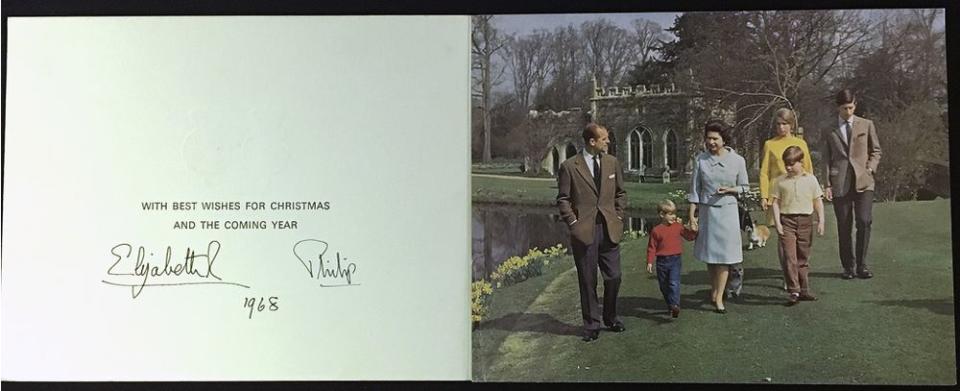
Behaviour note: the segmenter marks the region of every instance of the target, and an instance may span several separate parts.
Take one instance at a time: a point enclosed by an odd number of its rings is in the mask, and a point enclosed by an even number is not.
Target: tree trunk
[[[485,164],[492,160],[491,151],[491,116],[490,97],[491,93],[490,66],[490,58],[488,57],[484,59],[485,65],[482,70],[483,74],[482,101],[483,125],[483,147],[482,160]]]
[[[893,192],[892,198],[895,203],[897,200],[898,195],[900,187],[901,178],[901,174],[900,172],[896,172],[897,176],[896,178],[897,178],[894,183]],[[883,201],[882,197],[879,201]]]

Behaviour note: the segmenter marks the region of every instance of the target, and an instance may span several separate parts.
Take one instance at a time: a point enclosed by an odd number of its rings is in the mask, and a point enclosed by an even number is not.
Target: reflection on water
[[[559,243],[569,250],[570,246],[569,230],[559,216],[558,209],[551,207],[494,205],[474,203],[472,210],[472,278],[476,280],[489,277],[499,264],[512,256],[525,254],[534,247],[542,249],[550,247]],[[658,219],[655,215],[651,216],[633,215],[628,210],[628,219],[625,229],[647,232]]]

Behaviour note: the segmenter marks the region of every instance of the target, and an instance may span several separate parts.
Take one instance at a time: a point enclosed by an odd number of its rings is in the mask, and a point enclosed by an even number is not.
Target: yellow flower
[[[492,293],[492,287],[490,283],[481,279],[480,281],[476,281],[471,284],[472,291],[471,316],[472,321],[479,321],[487,314],[486,297]]]

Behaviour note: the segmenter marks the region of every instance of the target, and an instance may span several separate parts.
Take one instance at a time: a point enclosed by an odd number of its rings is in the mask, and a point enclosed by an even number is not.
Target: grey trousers
[[[836,214],[839,246],[839,255],[843,269],[847,272],[859,272],[867,269],[868,263],[866,258],[870,237],[872,221],[872,206],[874,191],[856,192],[853,187],[842,197],[834,197],[833,206]],[[852,231],[855,223],[856,229],[856,243],[854,252],[853,236]]]
[[[580,244],[577,240],[573,239],[571,245],[578,277],[581,307],[584,329],[590,331],[601,329],[601,323],[609,327],[619,321],[617,314],[617,299],[621,282],[620,249],[618,244],[612,243],[606,233],[606,227],[598,222],[594,229],[594,243],[587,245]],[[597,283],[598,271],[603,280],[603,299],[602,314],[597,291]]]

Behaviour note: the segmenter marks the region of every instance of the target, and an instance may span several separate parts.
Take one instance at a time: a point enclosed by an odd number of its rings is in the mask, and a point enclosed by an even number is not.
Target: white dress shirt
[[[849,136],[847,133],[847,122],[849,121],[850,125],[850,129],[852,132],[852,124],[854,120],[855,116],[851,116],[849,120],[845,120],[840,117],[838,117],[839,122],[840,134],[845,138],[841,141],[848,142]]]
[[[588,151],[585,147],[583,150],[583,155],[587,163],[587,165],[588,169],[593,177],[596,177],[597,174],[593,172],[593,161],[594,155],[588,152]],[[599,163],[599,158],[597,162],[597,163],[599,167],[600,161]]]

